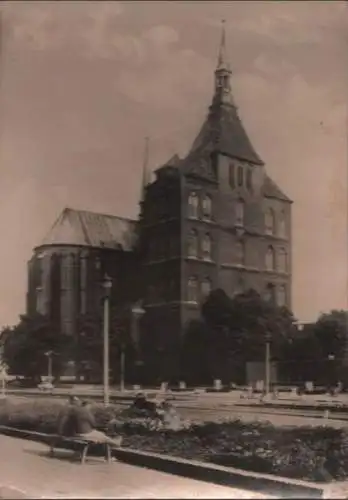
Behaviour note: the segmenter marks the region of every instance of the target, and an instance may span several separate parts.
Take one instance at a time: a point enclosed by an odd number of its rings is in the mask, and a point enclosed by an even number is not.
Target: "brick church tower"
[[[225,33],[223,28],[217,65],[214,76],[214,95],[205,121],[185,158],[174,157],[155,171],[155,180],[149,184],[145,171],[139,228],[139,242],[143,258],[145,326],[158,355],[165,367],[175,364],[177,350],[190,320],[199,317],[201,303],[212,289],[221,288],[230,296],[251,288],[255,289],[267,300],[291,307],[291,201],[267,174],[264,163],[254,149],[241,122],[231,88],[231,71],[226,58]]]

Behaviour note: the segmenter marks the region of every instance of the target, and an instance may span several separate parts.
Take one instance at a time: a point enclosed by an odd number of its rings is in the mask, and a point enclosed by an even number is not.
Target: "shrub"
[[[201,423],[201,424],[185,422],[175,430],[165,428],[162,421],[143,415],[131,416],[113,405],[105,409],[100,403],[92,406],[98,428],[107,428],[110,434],[121,434],[123,438],[123,446],[186,458],[206,461],[294,478],[318,481],[329,481],[335,479],[344,479],[348,477],[348,430],[336,429],[328,427],[276,427],[268,423],[247,423],[240,420]],[[44,400],[19,402],[0,401],[0,424],[22,429],[31,430],[47,433],[55,433],[58,413],[62,407],[62,402],[48,402]]]

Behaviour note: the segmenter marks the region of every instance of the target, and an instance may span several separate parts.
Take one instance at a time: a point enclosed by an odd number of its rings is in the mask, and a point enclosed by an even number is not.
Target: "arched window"
[[[207,298],[209,295],[212,289],[212,284],[210,279],[209,278],[205,278],[202,282],[201,289],[203,299]]]
[[[268,283],[266,287],[264,296],[264,300],[273,304],[275,304],[275,287],[272,283]]]
[[[280,248],[279,250],[278,257],[278,268],[280,272],[286,273],[287,271],[287,253],[285,249],[284,248]]]
[[[246,183],[247,189],[251,191],[252,189],[252,172],[251,168],[248,168],[246,172]]]
[[[243,186],[244,182],[244,170],[242,166],[238,166],[237,175],[237,182],[239,187]]]
[[[191,192],[189,196],[188,203],[188,213],[189,217],[194,218],[198,218],[198,206],[199,202],[197,193],[195,192]]]
[[[234,288],[233,296],[239,295],[243,293],[245,290],[245,283],[243,278],[239,278],[236,283],[236,284]]]
[[[235,263],[239,265],[244,265],[245,263],[245,246],[244,242],[240,241],[237,241],[235,247]]]
[[[266,234],[270,235],[274,235],[275,231],[275,217],[274,212],[272,208],[270,208],[266,210],[265,217],[265,230]]]
[[[198,256],[198,235],[197,231],[193,229],[193,230],[190,231],[188,238],[188,256],[192,258],[197,258]]]
[[[278,231],[278,233],[279,237],[284,238],[286,238],[286,221],[285,212],[283,211],[282,210],[279,216]]]
[[[230,163],[229,166],[229,183],[231,188],[234,189],[235,187],[235,167],[233,163]]]
[[[286,286],[284,285],[280,285],[277,292],[277,305],[281,307],[285,306],[287,301]]]
[[[197,278],[193,277],[190,277],[188,281],[188,301],[191,302],[197,303],[198,299],[198,282]]]
[[[202,245],[202,255],[204,260],[212,260],[212,241],[211,236],[207,233],[206,233],[203,238]]]
[[[273,271],[275,268],[275,254],[274,250],[272,246],[271,246],[267,248],[265,263],[266,267],[266,270],[271,271]]]
[[[210,196],[205,194],[202,200],[202,206],[203,218],[209,220],[212,218],[212,200]]]
[[[80,312],[81,314],[85,314],[87,309],[87,296],[86,298],[87,292],[87,254],[83,252],[80,256]]]
[[[245,209],[245,205],[243,200],[239,200],[236,202],[235,213],[235,224],[238,226],[244,226]]]

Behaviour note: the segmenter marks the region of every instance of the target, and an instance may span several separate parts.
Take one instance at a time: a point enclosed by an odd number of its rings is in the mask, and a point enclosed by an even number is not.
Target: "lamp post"
[[[269,332],[267,332],[265,338],[265,395],[268,395],[270,391],[270,350],[271,336]]]
[[[329,391],[331,394],[333,390],[334,380],[334,366],[335,356],[334,354],[330,354],[328,355],[329,367]]]
[[[46,358],[47,356],[48,364],[48,382],[51,383],[52,383],[52,361],[53,351],[51,350],[45,353]]]
[[[107,406],[109,405],[109,364],[109,306],[110,296],[112,285],[112,281],[109,276],[105,275],[102,286],[104,290],[103,313],[103,395],[104,405]]]
[[[138,320],[145,312],[140,303],[135,303],[131,309],[131,337],[137,349],[139,344],[138,325]],[[125,355],[126,355],[125,350],[125,346],[123,342],[121,344],[120,374],[120,389],[122,393],[125,389],[125,360],[126,362]]]

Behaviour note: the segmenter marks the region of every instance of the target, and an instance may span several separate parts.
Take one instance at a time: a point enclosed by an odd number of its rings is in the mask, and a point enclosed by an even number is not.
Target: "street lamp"
[[[137,302],[139,303],[134,304],[131,310],[131,337],[135,347],[139,353],[139,318],[141,318],[146,311],[141,307],[141,302]],[[125,354],[124,349],[122,344],[121,357],[121,375],[120,379],[121,391],[123,391],[125,386]]]
[[[112,281],[110,277],[105,274],[104,279],[102,285],[104,290],[103,305],[103,393],[104,405],[107,406],[109,405],[109,319],[109,304],[112,285]]]
[[[335,383],[334,378],[334,366],[335,356],[334,354],[330,354],[328,355],[329,367],[329,390],[331,394],[332,390],[332,387],[334,384]]]
[[[51,383],[52,383],[53,376],[52,375],[52,358],[53,354],[54,354],[52,350],[45,352],[45,356],[47,357],[48,363],[48,382]]]
[[[270,391],[270,352],[271,334],[267,331],[265,338],[265,395],[268,395]]]

